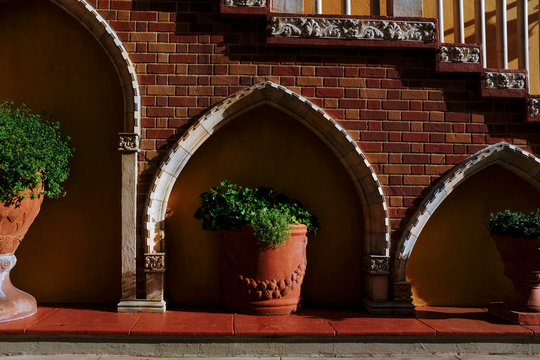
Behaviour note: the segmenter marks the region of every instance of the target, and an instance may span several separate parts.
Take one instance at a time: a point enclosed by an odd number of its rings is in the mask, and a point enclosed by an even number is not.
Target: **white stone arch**
[[[136,217],[137,181],[138,177],[137,162],[137,153],[139,149],[141,110],[140,91],[135,68],[122,42],[116,33],[102,16],[86,0],[48,0],[61,8],[76,19],[95,38],[109,58],[117,72],[122,88],[124,103],[123,130],[119,135],[118,149],[121,153],[121,171],[122,175],[121,202],[121,218],[117,220],[121,222],[122,244],[122,301],[119,305],[119,310],[125,300],[132,300],[136,298],[136,250],[137,246]]]
[[[214,106],[201,117],[173,146],[162,162],[153,180],[144,213],[143,228],[146,247],[145,261],[147,276],[147,299],[158,301],[163,300],[163,287],[162,272],[164,268],[164,225],[168,199],[177,178],[191,157],[197,150],[212,134],[231,120],[252,109],[265,104],[275,107],[299,121],[316,134],[334,152],[353,180],[363,206],[365,226],[365,253],[375,266],[370,266],[370,271],[381,270],[387,274],[389,248],[389,222],[387,205],[382,188],[370,163],[354,141],[343,128],[321,109],[305,98],[280,85],[267,81],[250,87],[231,96]]]
[[[540,191],[540,159],[534,155],[516,146],[503,142],[489,146],[473,155],[456,166],[438,182],[424,199],[405,229],[404,233],[397,243],[393,269],[393,276],[394,284],[406,285],[406,267],[418,237],[434,212],[455,189],[473,175],[490,166],[496,164],[504,167],[530,183]],[[403,294],[408,292],[397,290],[395,285],[394,291],[402,293],[398,297],[404,298]]]

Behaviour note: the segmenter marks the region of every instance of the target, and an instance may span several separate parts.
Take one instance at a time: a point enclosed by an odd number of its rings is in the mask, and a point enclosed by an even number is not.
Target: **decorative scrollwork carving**
[[[165,253],[145,253],[144,258],[144,268],[145,272],[164,272],[165,270]]]
[[[424,42],[428,43],[435,42],[435,24],[431,22],[395,21],[368,19],[370,20],[338,18],[318,18],[296,17],[272,17],[271,22],[271,35],[278,37],[287,37],[333,39],[362,40],[379,40],[402,41]]]
[[[371,273],[378,274],[388,274],[390,269],[389,260],[388,256],[370,255],[365,257],[364,264],[364,271]]]
[[[291,292],[297,285],[302,283],[304,277],[307,264],[307,259],[304,252],[300,263],[292,274],[281,279],[272,279],[263,281],[251,278],[245,277],[242,275],[236,275],[236,281],[238,281],[242,288],[246,289],[246,292],[249,298],[253,300],[263,300],[278,299],[285,296]],[[232,264],[227,259],[226,264],[232,269]]]
[[[138,134],[132,133],[119,133],[119,145],[118,150],[124,152],[135,152],[139,150],[138,141]]]
[[[265,0],[224,0],[224,5],[234,7],[234,6],[243,7],[267,7],[267,1]]]
[[[516,73],[494,72],[486,72],[484,76],[484,87],[492,89],[526,89],[526,73]]]
[[[480,64],[480,49],[477,47],[471,47],[449,46],[441,46],[439,50],[440,54],[440,62],[466,63]]]
[[[539,116],[540,114],[540,99],[538,98],[531,98],[529,101],[529,107],[528,105],[529,111],[529,116]]]

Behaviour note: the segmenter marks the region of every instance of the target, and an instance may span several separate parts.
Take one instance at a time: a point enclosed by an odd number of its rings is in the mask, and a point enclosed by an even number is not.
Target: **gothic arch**
[[[370,164],[353,139],[328,115],[321,109],[303,97],[280,85],[267,81],[250,87],[227,98],[210,109],[175,143],[162,162],[153,180],[144,213],[143,225],[146,256],[145,263],[147,272],[153,272],[164,267],[164,224],[168,199],[175,182],[190,158],[197,150],[212,134],[231,120],[252,109],[265,104],[275,107],[301,122],[322,140],[335,154],[351,177],[360,197],[365,215],[366,233],[365,253],[372,256],[372,261],[388,260],[389,248],[389,239],[388,232],[389,224],[388,211],[382,188]],[[162,287],[149,289],[149,283],[156,284],[162,283],[162,280],[152,280],[147,274],[147,299],[162,300]]]
[[[500,142],[489,146],[473,155],[461,163],[455,166],[453,170],[443,177],[425,198],[407,226],[396,247],[397,251],[394,261],[393,274],[394,283],[399,283],[403,284],[406,280],[406,267],[416,242],[422,231],[432,215],[443,202],[456,188],[470,177],[491,165],[496,164],[504,167],[527,181],[540,191],[540,159],[532,154],[518,147],[504,142]]]
[[[121,153],[121,171],[122,175],[121,204],[121,219],[122,247],[122,301],[119,305],[120,311],[124,300],[132,300],[136,298],[136,219],[137,179],[138,175],[137,164],[137,153],[139,149],[141,109],[140,91],[135,68],[122,42],[116,33],[103,17],[86,0],[50,0],[76,19],[81,25],[87,29],[105,51],[115,68],[121,83],[124,102],[123,132],[119,134],[119,142],[118,149]]]

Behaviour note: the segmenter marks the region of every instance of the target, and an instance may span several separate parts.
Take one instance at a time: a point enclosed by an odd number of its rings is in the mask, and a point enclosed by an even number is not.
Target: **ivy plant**
[[[505,234],[514,237],[519,237],[523,238],[536,239],[540,240],[540,209],[536,209],[536,210],[527,215],[521,212],[510,211],[509,209],[490,215],[490,219],[487,223],[487,226],[490,232],[496,234]]]
[[[10,102],[5,102],[0,105],[0,201],[8,205],[17,204],[25,198],[28,189],[32,198],[43,195],[53,199],[64,195],[61,184],[69,175],[68,158],[72,156],[73,150],[69,144],[70,138],[62,136],[59,131],[59,122],[43,120],[41,116],[33,113],[26,106],[16,107]]]
[[[258,188],[245,187],[225,181],[221,182],[219,186],[212,187],[209,192],[205,192],[200,195],[201,205],[194,214],[195,218],[202,220],[202,229],[210,231],[239,229],[245,226],[253,226],[260,246],[269,245],[277,246],[285,241],[290,234],[290,224],[306,224],[309,233],[316,234],[319,227],[316,217],[307,211],[299,201],[291,200],[283,194],[276,194],[273,189],[264,187]],[[289,234],[282,229],[288,228]]]

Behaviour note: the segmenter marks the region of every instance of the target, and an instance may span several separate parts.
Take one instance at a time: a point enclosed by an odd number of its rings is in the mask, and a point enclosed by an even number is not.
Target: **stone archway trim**
[[[461,184],[473,175],[493,164],[501,165],[529,182],[540,191],[540,159],[534,155],[516,146],[503,142],[488,146],[454,167],[454,169],[444,176],[425,198],[408,225],[397,245],[397,254],[394,265],[393,274],[394,281],[403,285],[406,281],[406,267],[414,246],[422,231],[432,215],[448,196]]]
[[[374,237],[379,237],[380,244],[367,244],[368,254],[387,255],[388,243],[388,219],[386,202],[381,185],[367,159],[347,132],[322,110],[303,97],[280,85],[268,81],[253,86],[237,93],[217,104],[199,119],[176,143],[164,159],[154,179],[148,199],[145,213],[144,226],[147,251],[160,251],[165,249],[160,243],[163,238],[163,226],[168,198],[175,181],[191,156],[214,132],[237,116],[263,104],[267,104],[278,108],[302,122],[332,149],[351,176],[366,209],[377,214],[367,220],[367,224]],[[371,249],[379,249],[375,254]]]
[[[109,57],[117,72],[121,83],[124,100],[123,132],[119,134],[118,149],[121,153],[121,171],[122,175],[121,204],[121,214],[122,258],[122,300],[119,305],[119,310],[122,310],[123,303],[136,298],[136,254],[137,234],[136,230],[137,202],[137,181],[138,177],[137,154],[139,150],[141,111],[141,96],[135,68],[122,42],[116,33],[103,17],[86,0],[50,0],[73,17],[92,34]]]
[[[362,203],[366,223],[365,243],[365,252],[368,263],[366,271],[371,275],[388,276],[389,235],[389,224],[388,209],[381,185],[371,165],[356,143],[343,128],[321,109],[307,99],[280,85],[267,81],[252,86],[225,99],[210,109],[177,141],[162,162],[154,178],[147,200],[144,216],[143,225],[147,259],[153,259],[164,254],[165,246],[164,224],[168,199],[177,178],[193,154],[212,134],[231,120],[248,111],[264,104],[272,106],[288,114],[302,123],[321,139],[335,154],[349,174],[354,183]],[[147,276],[147,298],[151,301],[159,301],[163,299],[163,275],[164,262],[160,262],[159,269],[153,267],[154,261],[145,261]]]

